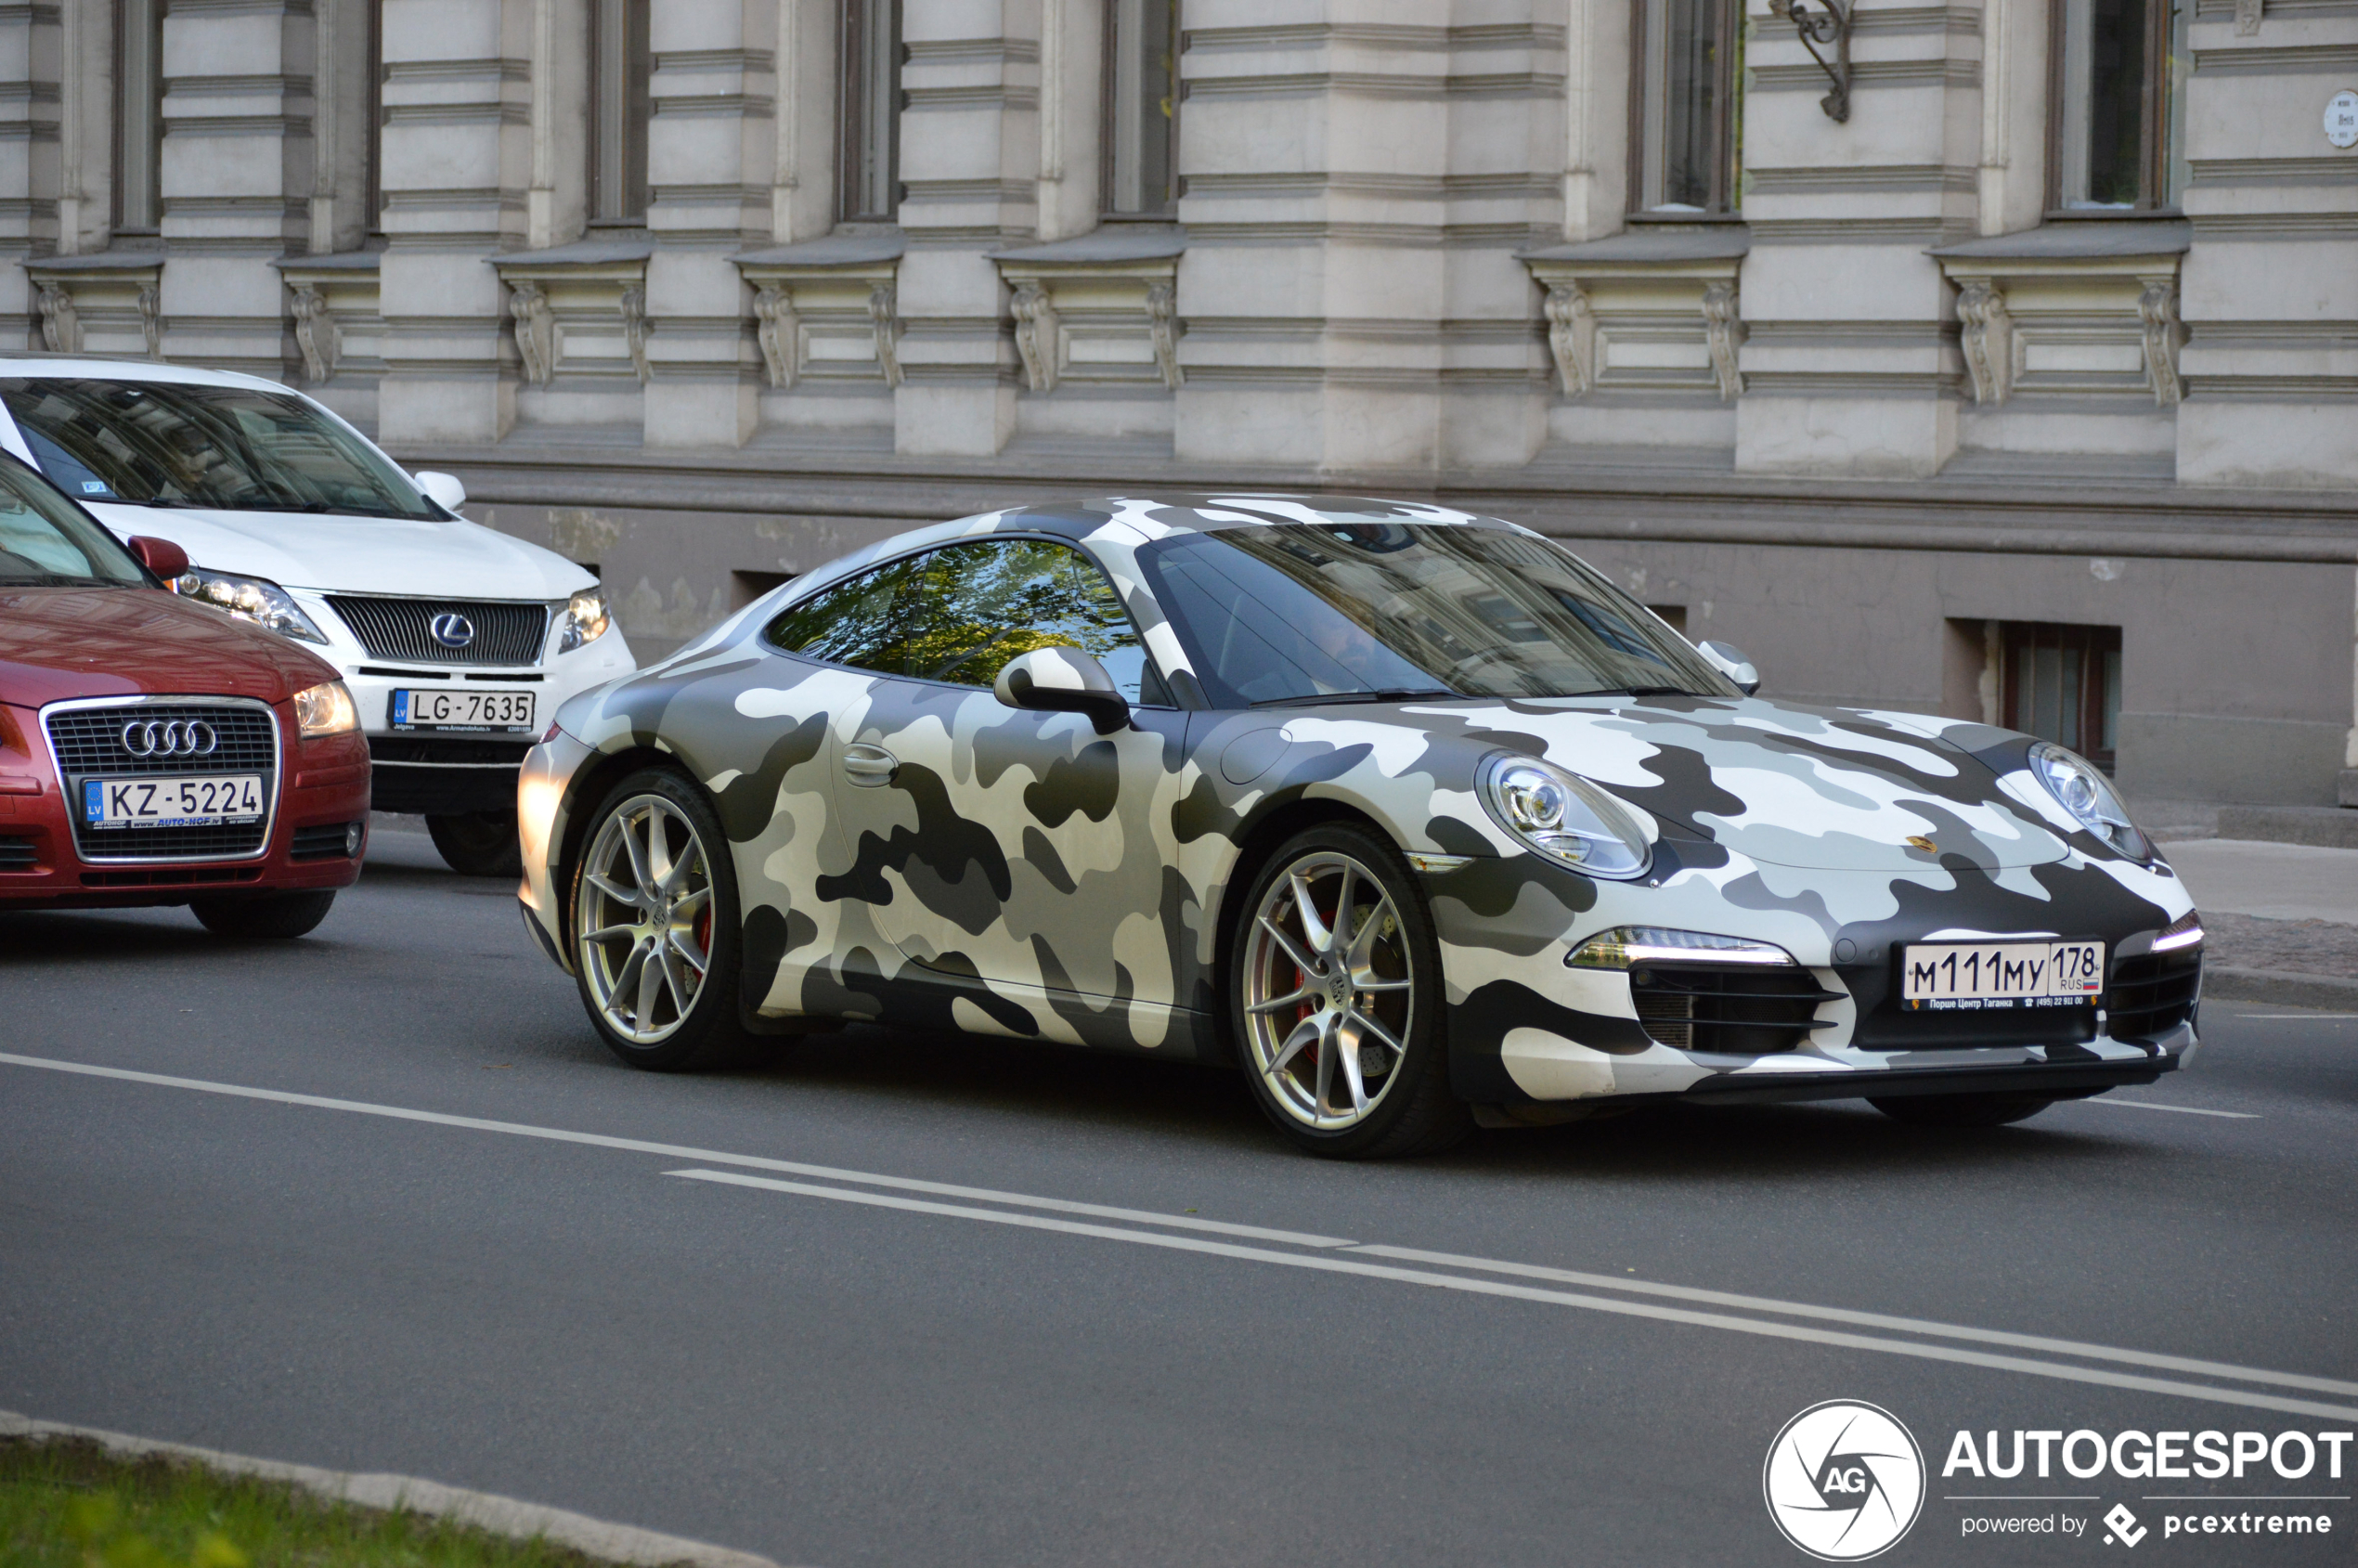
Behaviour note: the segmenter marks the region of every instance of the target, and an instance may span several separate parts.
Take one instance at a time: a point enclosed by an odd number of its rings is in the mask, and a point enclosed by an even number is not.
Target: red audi
[[[0,910],[187,904],[207,927],[227,936],[292,938],[311,932],[358,873],[369,803],[369,756],[350,694],[329,664],[228,610],[177,596],[171,587],[188,568],[185,552],[164,540],[134,537],[126,547],[31,468],[0,455]]]

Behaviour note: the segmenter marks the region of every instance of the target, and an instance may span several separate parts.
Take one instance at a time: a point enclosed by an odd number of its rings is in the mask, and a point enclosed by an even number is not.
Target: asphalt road
[[[2214,1002],[2197,1066],[2178,1078],[1982,1134],[1906,1130],[1860,1105],[1652,1111],[1546,1131],[1486,1133],[1446,1158],[1382,1166],[1328,1165],[1287,1151],[1229,1076],[1174,1065],[858,1029],[725,1075],[658,1078],[616,1065],[590,1035],[571,985],[528,945],[507,885],[449,876],[421,837],[383,832],[361,886],[303,943],[227,944],[176,910],[0,918],[0,1408],[338,1469],[410,1472],[813,1564],[1800,1563],[1763,1504],[1763,1459],[1788,1419],[1822,1400],[1869,1400],[1906,1423],[1929,1466],[1920,1517],[1885,1562],[2110,1561],[2105,1511],[2125,1503],[2141,1559],[2240,1564],[2350,1560],[2358,1446],[2295,1479],[2255,1460],[2239,1481],[1943,1475],[1958,1432],[2344,1432],[2358,1428],[2358,1018]],[[2167,1521],[2301,1513],[2330,1519],[2329,1536],[2186,1537]],[[2056,1534],[1965,1535],[1970,1519],[2051,1521]]]

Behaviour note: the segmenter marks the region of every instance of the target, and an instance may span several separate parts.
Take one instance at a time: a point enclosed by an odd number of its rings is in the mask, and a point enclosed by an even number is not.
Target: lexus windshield
[[[385,459],[348,430],[292,394],[170,382],[57,378],[0,378],[0,395],[44,473],[70,495],[84,501],[256,512],[290,512],[440,521],[446,516]]]
[[[1160,603],[1176,625],[1208,698],[1217,706],[1452,696],[1540,698],[1617,693],[1735,696],[1736,690],[1658,619],[1556,544],[1533,536],[1480,526],[1372,521],[1242,526],[1173,538],[1144,551]]]

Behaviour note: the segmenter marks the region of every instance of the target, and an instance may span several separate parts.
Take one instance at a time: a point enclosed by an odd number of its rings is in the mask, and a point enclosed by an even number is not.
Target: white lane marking
[[[2194,1114],[2234,1119],[2261,1119],[2259,1113],[2246,1113],[2212,1108],[2170,1105],[2138,1100],[2096,1096],[2079,1103],[2188,1114]]]
[[[1344,1239],[852,1171],[667,1144],[58,1060],[0,1053],[1,1064],[457,1128],[904,1189],[1336,1251],[1445,1261],[1454,1266],[1508,1272],[1641,1294],[1656,1294],[1791,1315],[1807,1315],[1895,1331],[1965,1339],[2076,1356],[2327,1393],[2358,1394],[2358,1382],[2255,1369],[2061,1340],[1960,1328],[1923,1320],[1546,1268],[1361,1244]],[[821,1195],[857,1199],[832,1188],[813,1188]]]
[[[1607,1288],[1754,1312],[1768,1312],[1926,1336],[1955,1339],[2092,1360],[2106,1360],[2193,1375],[2307,1389],[2328,1393],[2358,1394],[2358,1383],[2320,1377],[2257,1370],[2212,1361],[2103,1346],[2042,1336],[1945,1324],[1936,1321],[1794,1302],[1689,1287],[1629,1280],[1544,1266],[1367,1243],[1347,1250],[1353,1253],[1461,1269],[1474,1269],[1593,1288]]]
[[[2303,1013],[2286,1015],[2235,1015],[2238,1019],[2255,1021],[2306,1021],[2358,1018],[2358,1013]]]
[[[1331,1273],[1354,1275],[1474,1294],[1509,1298],[1823,1345],[1872,1351],[2252,1407],[2345,1419],[2358,1419],[2358,1408],[1941,1345],[1914,1342],[1625,1300],[1614,1300],[1469,1276],[1378,1264],[1331,1251],[1289,1253],[1237,1244],[967,1207],[726,1172],[687,1169],[663,1173],[669,1176],[864,1205],[1062,1233]]]
[[[1353,1246],[1351,1239],[1327,1237],[879,1174],[661,1143],[238,1085],[71,1062],[0,1053],[0,1064],[24,1067],[472,1130],[811,1176],[1222,1234],[1319,1248]]]

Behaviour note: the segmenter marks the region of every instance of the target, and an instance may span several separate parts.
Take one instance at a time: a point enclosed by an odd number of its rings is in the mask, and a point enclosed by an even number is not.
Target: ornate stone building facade
[[[1426,497],[1517,517],[1565,538],[1690,631],[1743,644],[1781,695],[1980,715],[2053,734],[2110,763],[2136,796],[2326,804],[2358,760],[2358,0],[142,0],[0,5],[0,310],[20,313],[28,350],[158,356],[276,376],[329,402],[409,461],[460,473],[479,517],[598,566],[640,648],[661,652],[787,574],[911,523],[1048,494],[1142,487],[1314,486]]]

